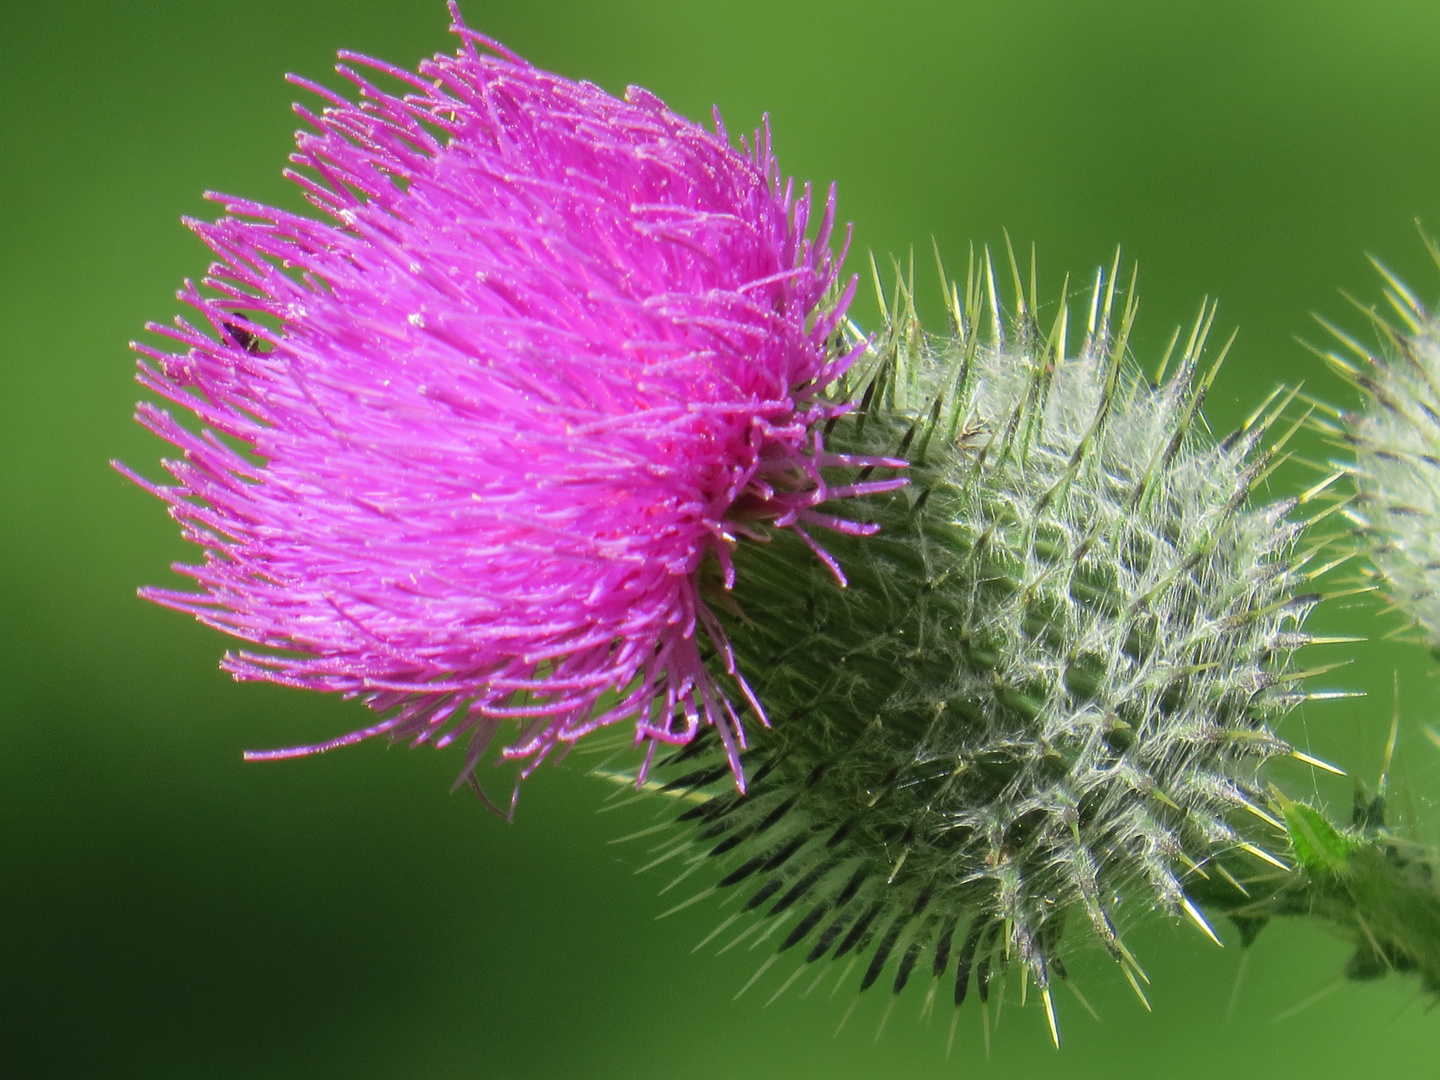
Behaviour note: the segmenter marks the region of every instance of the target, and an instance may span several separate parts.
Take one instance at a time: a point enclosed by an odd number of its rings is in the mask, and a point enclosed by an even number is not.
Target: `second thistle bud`
[[[1354,457],[1347,467],[1354,483],[1356,499],[1349,513],[1361,551],[1386,599],[1416,626],[1431,648],[1440,648],[1440,461],[1440,322],[1422,305],[1406,285],[1376,263],[1387,283],[1386,296],[1397,323],[1368,310],[1381,339],[1379,351],[1368,349],[1338,329],[1330,328],[1353,355],[1327,354],[1329,365],[1362,392],[1365,401],[1359,410],[1342,415],[1333,433],[1351,448]]]

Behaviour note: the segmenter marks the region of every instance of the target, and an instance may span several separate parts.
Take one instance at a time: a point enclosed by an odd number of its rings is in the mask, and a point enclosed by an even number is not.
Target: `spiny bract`
[[[1379,586],[1391,605],[1412,621],[1432,647],[1440,647],[1440,483],[1440,324],[1403,283],[1376,261],[1387,284],[1386,299],[1400,321],[1397,327],[1371,308],[1364,309],[1379,333],[1381,351],[1371,350],[1337,328],[1327,325],[1355,359],[1333,352],[1324,354],[1331,367],[1362,392],[1366,401],[1358,411],[1339,415],[1329,431],[1352,450],[1353,459],[1348,467],[1357,496],[1348,512],[1360,547]],[[1440,265],[1440,251],[1430,242],[1431,253]]]
[[[1126,912],[1157,908],[1210,929],[1186,891],[1188,881],[1232,871],[1216,862],[1284,865],[1264,848],[1285,841],[1256,775],[1265,760],[1292,752],[1273,725],[1302,696],[1289,660],[1314,597],[1294,500],[1267,504],[1254,498],[1288,433],[1262,454],[1256,448],[1290,401],[1276,396],[1232,437],[1216,443],[1198,417],[1216,366],[1200,363],[1215,309],[1205,307],[1172,366],[1179,330],[1151,383],[1126,356],[1136,301],[1132,285],[1116,318],[1116,271],[1097,274],[1078,354],[1066,352],[1070,313],[1063,300],[1047,333],[1038,324],[1033,268],[1028,297],[1015,270],[1015,312],[1003,314],[988,254],[948,296],[949,334],[928,335],[915,318],[908,288],[898,286],[866,362],[849,377],[858,405],[825,433],[832,451],[908,458],[912,485],[863,502],[879,534],[829,546],[851,580],[843,591],[783,533],[737,552],[738,585],[718,614],[772,721],[745,757],[754,780],[748,798],[721,789],[725,767],[704,739],[672,756],[650,784],[693,801],[653,861],[685,864],[684,875],[719,862],[717,889],[751,890],[722,931],[753,910],[739,934],[775,939],[779,954],[860,965],[862,991],[886,974],[897,994],[919,970],[932,980],[927,1010],[942,976],[952,978],[956,1005],[1014,963],[1041,989],[1053,1030],[1052,981],[1064,977],[1062,931],[1082,925],[1114,956],[1138,993],[1144,977],[1118,931]]]

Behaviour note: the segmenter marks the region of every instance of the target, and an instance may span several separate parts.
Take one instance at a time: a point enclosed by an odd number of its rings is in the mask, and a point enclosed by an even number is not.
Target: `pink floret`
[[[377,734],[442,745],[468,734],[467,778],[502,723],[519,725],[503,755],[531,767],[603,725],[633,720],[637,742],[684,743],[706,722],[720,731],[740,783],[741,716],[704,663],[727,671],[764,722],[701,595],[701,562],[713,554],[717,580],[729,584],[731,547],[754,521],[798,530],[839,520],[815,509],[827,499],[892,488],[898,479],[827,489],[820,467],[900,463],[826,457],[821,423],[842,409],[826,393],[851,359],[826,350],[850,296],[834,297],[833,189],[813,240],[805,238],[812,200],[781,180],[766,130],[734,150],[717,118],[714,134],[670,112],[651,93],[631,87],[624,100],[537,69],[465,27],[452,6],[461,51],[420,64],[419,75],[346,53],[337,71],[360,91],[358,104],[297,78],[328,103],[298,136],[292,177],[319,213],[317,220],[223,195],[220,221],[188,223],[216,255],[202,290],[188,283],[179,295],[202,319],[153,329],[181,344],[177,353],[141,346],[140,383],[199,419],[199,435],[147,401],[137,418],[183,453],[165,464],[174,485],[143,484],[166,501],[188,539],[205,547],[204,565],[177,567],[200,591],[141,590],[144,597],[185,612],[258,648],[226,656],[234,677],[358,695],[383,716],[375,725],[324,744],[251,756],[309,754]],[[403,97],[381,91],[361,70],[402,83]]]

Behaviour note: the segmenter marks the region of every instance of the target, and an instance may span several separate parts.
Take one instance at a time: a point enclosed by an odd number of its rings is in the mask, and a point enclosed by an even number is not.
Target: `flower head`
[[[811,195],[780,179],[767,128],[735,150],[717,116],[713,134],[673,113],[649,92],[631,87],[624,99],[537,69],[466,27],[451,4],[460,51],[422,63],[417,74],[344,52],[337,71],[360,91],[357,102],[298,78],[327,103],[319,114],[296,106],[305,122],[289,174],[318,212],[315,218],[216,194],[227,215],[213,223],[187,222],[217,256],[206,278],[178,294],[201,318],[152,329],[180,345],[178,352],[141,346],[140,383],[199,419],[199,433],[143,401],[137,419],[180,450],[168,487],[139,481],[166,501],[188,538],[206,548],[203,565],[176,567],[199,585],[198,593],[146,588],[142,594],[257,646],[225,658],[233,676],[358,695],[384,715],[375,725],[325,744],[254,756],[308,753],[380,733],[441,745],[470,734],[467,776],[503,721],[520,724],[506,755],[535,762],[602,725],[633,719],[637,741],[686,742],[705,721],[715,726],[735,768],[744,738],[736,708],[706,672],[705,657],[733,672],[726,638],[701,597],[702,563],[728,587],[736,540],[760,522],[806,534],[805,524],[861,529],[815,510],[823,501],[898,482],[828,487],[820,468],[857,463],[825,455],[819,423],[838,412],[825,393],[850,360],[826,347],[850,299],[837,291],[833,190],[810,240]],[[400,97],[370,82],[366,69],[403,86]]]

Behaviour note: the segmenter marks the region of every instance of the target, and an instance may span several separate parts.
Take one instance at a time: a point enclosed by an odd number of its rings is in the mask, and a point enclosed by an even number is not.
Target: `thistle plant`
[[[946,326],[927,330],[915,314],[912,275],[881,294],[882,322],[869,336],[846,317],[855,283],[841,281],[833,188],[816,216],[810,190],[782,180],[765,127],[736,148],[718,119],[708,132],[635,87],[622,99],[539,70],[466,26],[451,6],[462,49],[409,71],[346,53],[338,70],[359,101],[298,79],[327,103],[297,138],[294,179],[317,212],[313,219],[223,195],[220,221],[188,223],[216,256],[206,277],[179,294],[199,319],[151,327],[166,343],[141,346],[140,383],[182,414],[142,401],[137,419],[181,452],[162,485],[120,468],[165,502],[205,561],[177,568],[199,591],[141,590],[247,643],[223,664],[236,677],[358,696],[379,718],[323,744],[249,754],[260,759],[316,752],[374,735],[439,746],[469,740],[460,776],[470,781],[495,736],[521,773],[620,722],[639,758],[617,776],[668,799],[653,860],[703,884],[681,907],[719,892],[744,899],[712,935],[775,944],[755,979],[786,960],[776,995],[836,961],[865,988],[927,982],[926,1011],[948,978],[955,1007],[1013,981],[1037,987],[1058,1042],[1053,992],[1074,949],[1098,943],[1144,1001],[1145,976],[1124,932],[1156,910],[1219,940],[1202,908],[1230,916],[1247,942],[1272,916],[1318,917],[1356,942],[1351,977],[1411,969],[1440,993],[1440,918],[1431,853],[1386,829],[1381,791],[1341,826],[1274,787],[1264,766],[1281,756],[1333,770],[1278,734],[1287,711],[1322,692],[1294,659],[1331,558],[1315,524],[1343,506],[1326,489],[1349,470],[1362,493],[1352,508],[1388,590],[1434,635],[1440,628],[1429,534],[1403,532],[1421,510],[1433,516],[1439,336],[1403,287],[1395,295],[1411,336],[1391,334],[1398,358],[1359,376],[1376,407],[1343,430],[1363,457],[1295,498],[1272,499],[1267,485],[1301,423],[1294,392],[1278,390],[1226,439],[1211,436],[1201,408],[1229,343],[1207,360],[1214,306],[1143,371],[1130,350],[1137,298],[1117,259],[1072,311],[1069,284],[1046,306],[1011,254],[1003,290],[988,253],[944,289]]]

